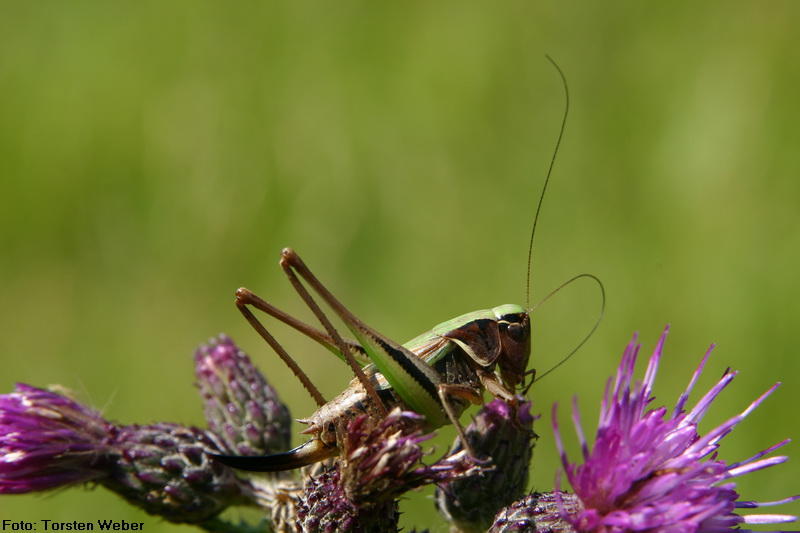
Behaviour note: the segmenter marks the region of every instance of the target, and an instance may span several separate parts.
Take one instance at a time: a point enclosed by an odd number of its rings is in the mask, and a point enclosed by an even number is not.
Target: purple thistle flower
[[[732,478],[787,461],[786,456],[764,457],[789,441],[783,441],[742,462],[727,464],[716,456],[720,440],[727,434],[777,388],[777,383],[739,414],[704,435],[697,434],[697,426],[716,397],[737,375],[728,370],[712,389],[687,413],[683,408],[714,346],[709,349],[671,414],[663,407],[645,410],[653,400],[652,389],[668,328],[664,332],[648,365],[644,380],[633,384],[633,373],[639,349],[635,337],[626,348],[612,388],[609,380],[601,409],[600,422],[594,448],[591,453],[582,431],[576,401],[573,407],[573,419],[585,462],[580,465],[568,462],[556,421],[556,405],[553,409],[553,424],[557,443],[566,475],[581,503],[580,512],[569,512],[562,507],[563,517],[579,531],[608,532],[639,531],[686,532],[712,532],[736,529],[743,523],[780,523],[796,520],[793,515],[737,515],[734,509],[758,507],[796,500],[797,496],[778,502],[739,501]]]
[[[362,414],[348,423],[344,448],[337,466],[309,479],[298,506],[298,527],[300,531],[317,532],[372,531],[383,532],[396,530],[397,514],[397,498],[407,491],[427,484],[452,481],[475,473],[480,469],[463,451],[445,458],[432,465],[424,465],[421,461],[425,454],[420,444],[431,438],[433,434],[425,434],[419,429],[423,421],[422,415],[394,408],[384,419],[374,419]]]
[[[420,427],[425,419],[419,414],[394,408],[384,419],[376,420],[363,415],[351,421],[347,428],[347,436],[341,462],[342,481],[349,497],[358,503],[372,504],[396,498],[407,491],[427,484],[453,481],[478,472],[480,468],[464,451],[450,455],[432,465],[426,465],[421,462],[425,454],[420,444],[434,437],[433,433],[424,434]]]
[[[98,413],[60,394],[18,383],[14,392],[0,396],[0,494],[18,494],[52,489],[66,485],[87,482],[103,477],[105,473],[97,463],[106,449],[104,443],[109,425]]]
[[[210,460],[209,454],[220,453],[222,445],[214,434],[196,428],[164,423],[145,426],[133,425],[119,426],[107,421],[96,411],[82,405],[63,395],[18,383],[15,392],[0,396],[0,494],[17,494],[42,491],[93,481],[108,488],[152,514],[160,515],[173,522],[201,522],[213,518],[229,505],[243,501],[249,491],[231,471]]]

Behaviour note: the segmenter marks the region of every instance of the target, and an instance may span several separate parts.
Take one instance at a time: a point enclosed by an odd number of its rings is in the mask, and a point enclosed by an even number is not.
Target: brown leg
[[[484,462],[478,457],[468,441],[463,427],[460,423],[459,419],[449,399],[450,396],[455,396],[463,398],[476,405],[482,403],[482,397],[481,392],[473,387],[467,385],[443,383],[438,386],[439,397],[447,415],[457,432],[460,441],[469,456],[478,463]]]
[[[306,374],[297,364],[294,360],[252,313],[237,297],[236,305],[251,325],[279,356],[299,379],[304,387],[316,402],[318,406],[323,406],[327,402],[316,387],[311,381]],[[237,292],[237,296],[243,290],[241,289]]]
[[[533,431],[524,427],[520,421],[518,410],[520,397],[515,395],[506,389],[495,372],[487,373],[489,372],[478,371],[478,375],[481,382],[489,393],[505,402],[510,407],[513,412],[513,423],[517,428],[530,434],[535,437],[539,437]]]
[[[293,250],[286,248],[282,251],[281,266],[295,289],[323,326],[326,331],[346,360],[374,403],[379,410],[382,417],[388,413],[374,386],[367,377],[355,358],[350,345],[346,343],[305,287],[300,281],[295,271],[303,278],[342,319],[352,324],[362,325],[364,324],[343,307],[311,272]]]

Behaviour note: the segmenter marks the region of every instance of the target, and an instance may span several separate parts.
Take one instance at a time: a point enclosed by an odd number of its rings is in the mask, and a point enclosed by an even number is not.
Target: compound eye
[[[509,323],[506,330],[509,337],[513,340],[517,342],[521,342],[525,340],[527,336],[527,333],[524,327],[519,323]]]

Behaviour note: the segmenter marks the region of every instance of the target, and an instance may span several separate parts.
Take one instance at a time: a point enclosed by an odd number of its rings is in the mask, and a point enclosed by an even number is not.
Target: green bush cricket
[[[216,456],[217,461],[232,467],[252,471],[283,471],[315,463],[339,454],[347,422],[360,415],[383,417],[393,408],[399,406],[423,415],[429,430],[452,423],[464,448],[471,457],[478,459],[467,442],[459,418],[469,404],[481,404],[483,390],[516,408],[518,389],[526,390],[525,379],[535,371],[526,371],[530,355],[530,308],[512,304],[469,313],[443,323],[402,345],[376,331],[353,314],[328,291],[293,250],[287,248],[282,251],[280,264],[292,285],[323,327],[323,331],[292,317],[246,289],[240,288],[236,295],[236,305],[255,329],[292,370],[318,405],[317,411],[302,422],[309,426],[303,433],[311,436],[309,441],[290,451],[269,456]],[[281,321],[319,343],[347,363],[357,375],[342,393],[327,402],[305,373],[253,314],[250,306]],[[566,82],[560,69],[550,60],[558,71],[564,84],[566,103],[560,132],[535,213],[529,245],[527,290],[529,295],[533,237],[552,168],[563,135],[569,104]],[[343,339],[307,289],[307,284],[344,323],[356,340]]]

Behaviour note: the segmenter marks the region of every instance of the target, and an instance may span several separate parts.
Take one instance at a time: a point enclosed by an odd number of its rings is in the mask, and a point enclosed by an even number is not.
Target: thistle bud
[[[530,494],[506,507],[497,514],[488,533],[574,533],[575,529],[562,515],[562,508],[567,515],[574,514],[580,505],[575,494],[555,493],[536,493]]]
[[[170,521],[196,523],[211,519],[228,506],[240,501],[240,484],[231,470],[213,461],[208,454],[220,453],[220,444],[214,441],[214,436],[200,429],[165,423],[143,426],[133,425],[114,428],[110,436],[109,443],[112,450],[103,459],[104,466],[107,476],[99,482],[151,514],[160,515]]]
[[[371,504],[357,504],[348,495],[342,480],[342,474],[338,467],[333,467],[307,481],[304,496],[301,500],[297,515],[297,526],[302,533],[343,533],[353,531],[368,533],[384,533],[396,531],[399,514],[396,500],[391,499]]]
[[[530,413],[531,403],[522,400],[516,410],[500,399],[495,399],[482,408],[465,432],[469,444],[478,456],[491,458],[491,466],[472,476],[439,485],[436,490],[436,508],[454,526],[454,530],[472,533],[486,531],[498,510],[524,495],[528,484],[528,471],[533,451],[533,418]],[[454,454],[464,449],[461,441],[456,438],[452,448]]]
[[[486,531],[498,510],[524,495],[528,484],[529,466],[532,454],[534,435],[532,431],[533,419],[530,413],[531,403],[522,400],[516,409],[497,398],[483,407],[465,431],[466,438],[475,453],[482,457],[491,457],[492,464],[474,475],[439,485],[436,492],[437,510],[453,525],[455,530],[472,533]],[[456,438],[450,453],[458,453],[464,448],[460,440]]]
[[[242,351],[227,336],[221,335],[218,339],[211,339],[210,344],[200,346],[195,355],[197,385],[205,402],[205,413],[210,429],[222,439],[225,453],[237,455],[266,455],[287,449],[290,443],[291,418],[287,407],[281,402],[276,392],[267,382],[263,375],[255,368],[247,355]]]

